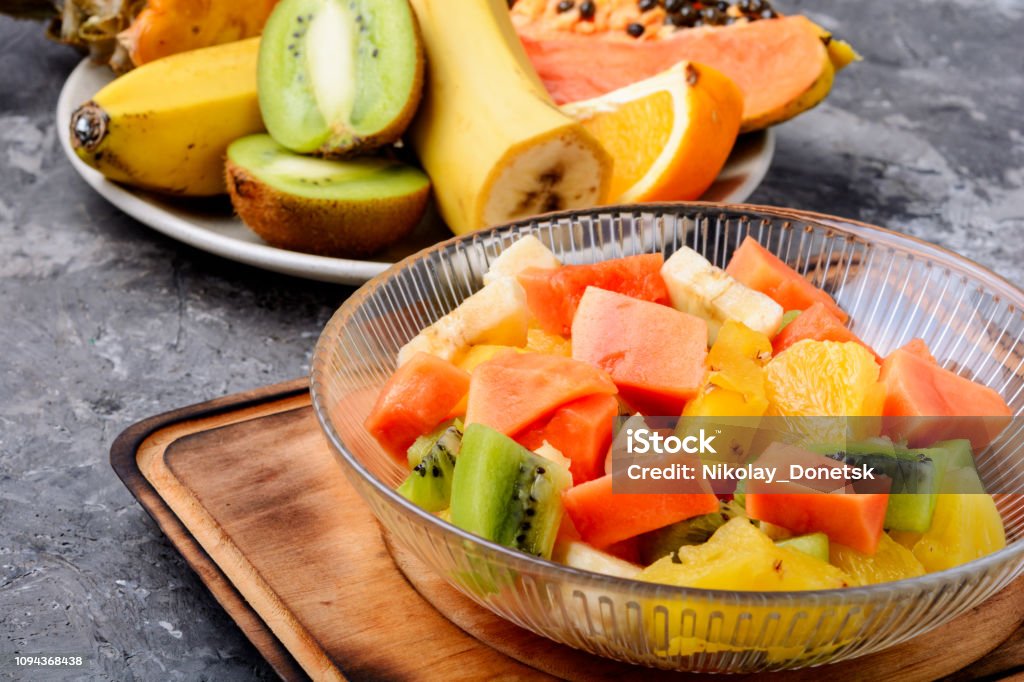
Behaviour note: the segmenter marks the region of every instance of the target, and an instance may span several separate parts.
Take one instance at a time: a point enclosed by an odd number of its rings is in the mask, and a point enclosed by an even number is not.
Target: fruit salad
[[[397,491],[415,504],[462,529],[509,548],[586,570],[655,583],[710,589],[776,591],[845,588],[914,577],[966,563],[1006,546],[1004,526],[993,496],[985,492],[973,457],[997,435],[977,425],[1011,417],[1010,407],[998,393],[942,367],[919,338],[883,356],[852,332],[849,315],[833,299],[749,236],[736,248],[726,269],[718,268],[692,249],[682,246],[666,259],[661,253],[636,255],[585,265],[565,265],[537,238],[525,235],[492,260],[482,288],[412,339],[399,352],[397,369],[385,384],[365,422],[366,430],[409,471]],[[623,438],[647,418],[789,420],[827,418],[872,426],[858,435],[852,427],[837,440],[820,439],[799,453],[842,468],[879,472],[885,486],[866,491],[846,483],[829,495],[799,485],[774,489],[750,479],[727,491],[697,486],[682,492],[622,492],[615,463]],[[746,454],[764,461],[796,446],[774,442],[759,452],[748,442]],[[975,426],[936,440],[935,423]]]

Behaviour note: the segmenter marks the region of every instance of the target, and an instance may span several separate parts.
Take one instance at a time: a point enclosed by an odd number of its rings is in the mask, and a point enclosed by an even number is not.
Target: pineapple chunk
[[[830,563],[844,570],[861,585],[874,584],[924,575],[925,571],[921,563],[910,550],[899,544],[887,534],[883,533],[875,554],[870,556],[848,547],[832,542],[829,547]]]
[[[495,280],[464,300],[460,305],[433,324],[423,330],[398,351],[398,365],[405,364],[416,352],[423,351],[449,361],[455,361],[469,346],[487,344],[523,347],[526,343],[529,323],[531,318],[527,305],[525,291],[514,278],[504,277]]]
[[[695,399],[687,403],[682,414],[683,417],[730,417],[760,417],[764,415],[767,405],[748,401],[742,393],[714,386],[710,386]]]
[[[564,337],[552,334],[538,328],[531,328],[528,332],[528,338],[526,347],[528,351],[566,357],[572,357],[572,352],[571,341]]]
[[[525,235],[501,252],[491,264],[483,279],[485,285],[497,280],[502,277],[514,277],[525,270],[531,268],[551,269],[560,267],[561,263],[549,249],[538,239],[532,235]]]
[[[756,332],[739,322],[729,321],[722,325],[717,338],[710,350],[707,360],[713,371],[709,374],[707,386],[696,398],[687,403],[683,412],[683,417],[759,417],[765,414],[769,406],[767,398],[763,365],[766,357],[771,354],[771,343],[766,335]],[[756,434],[752,433],[745,434],[751,438]],[[749,438],[744,438],[745,443],[749,445]]]
[[[506,351],[512,351],[518,353],[531,352],[527,349],[511,346],[486,344],[471,346],[465,353],[461,354],[456,364],[460,368],[467,372],[471,373],[480,365],[490,360],[500,353]]]
[[[784,312],[781,306],[769,297],[744,285],[688,247],[683,247],[664,263],[661,273],[669,293],[673,308],[701,317],[707,321],[710,343],[714,342],[721,327],[728,319],[741,322],[751,329],[770,337],[776,333],[781,323]]]
[[[652,625],[653,638],[652,649],[663,655],[688,655],[701,652],[731,651],[734,646],[736,631],[771,633],[760,644],[768,660],[785,661],[795,657],[824,655],[850,641],[864,624],[864,614],[858,604],[840,607],[826,606],[732,605],[685,599],[668,605],[663,618],[655,612]],[[737,517],[727,522],[704,544],[679,548],[677,564],[671,555],[659,560],[641,572],[637,579],[673,585],[724,590],[803,590],[840,588],[854,583],[842,570],[802,552],[779,547],[745,518]],[[813,641],[806,649],[798,643]]]
[[[1006,537],[1002,519],[992,497],[984,492],[974,468],[965,468],[947,474],[944,486],[958,490],[979,489],[977,493],[942,493],[938,495],[931,527],[913,543],[911,549],[926,571],[933,572],[955,567],[990,554],[1006,546]]]
[[[705,544],[681,547],[676,554],[664,557],[645,569],[637,578],[646,581],[688,587],[725,590],[762,591],[782,591],[828,589],[844,587],[853,584],[853,579],[840,569],[804,553],[778,546],[766,535],[752,525],[748,519],[738,517],[726,522]]]

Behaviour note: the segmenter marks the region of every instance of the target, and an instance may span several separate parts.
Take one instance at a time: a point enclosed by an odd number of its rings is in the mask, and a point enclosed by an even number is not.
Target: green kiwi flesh
[[[344,160],[323,159],[295,154],[278,144],[269,135],[259,134],[237,140],[228,147],[227,157],[230,162],[247,170],[251,175],[275,190],[295,196],[309,199],[348,202],[378,200],[408,196],[429,187],[429,178],[422,170],[392,159],[372,157]]]
[[[361,152],[394,142],[404,132],[417,108],[422,89],[424,60],[417,24],[407,0],[282,0],[271,13],[263,32],[258,59],[258,89],[260,109],[268,132],[281,144],[295,152],[337,156]]]
[[[827,563],[829,560],[829,540],[827,534],[818,532],[775,541],[777,546],[793,550],[800,551]]]
[[[429,512],[440,512],[449,506],[452,479],[462,439],[461,423],[444,424],[432,433],[418,438],[408,450],[408,462],[412,472],[398,488],[398,492],[415,504]]]
[[[531,452],[503,434],[480,424],[471,424],[466,428],[452,482],[451,499],[451,522],[456,526],[492,541],[542,558],[550,558],[563,513],[561,493],[572,484],[570,474],[564,467]]]
[[[637,537],[637,547],[641,563],[646,566],[666,556],[676,553],[681,547],[703,544],[728,520],[719,511],[714,513],[698,516],[647,532]]]
[[[269,135],[261,134],[238,139],[227,148],[226,181],[234,209],[250,228],[271,245],[297,251],[342,257],[360,257],[369,255],[405,236],[420,220],[425,212],[430,192],[430,180],[420,169],[391,159],[367,158],[340,161],[297,155],[279,145]]]

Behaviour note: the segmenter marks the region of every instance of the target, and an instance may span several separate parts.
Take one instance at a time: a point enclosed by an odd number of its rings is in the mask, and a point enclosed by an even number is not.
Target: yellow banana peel
[[[70,124],[71,145],[80,159],[112,180],[168,194],[198,196],[226,193],[224,177],[224,156],[227,146],[238,138],[264,130],[257,99],[256,72],[259,37],[179,54],[146,64],[114,80],[74,112]]]

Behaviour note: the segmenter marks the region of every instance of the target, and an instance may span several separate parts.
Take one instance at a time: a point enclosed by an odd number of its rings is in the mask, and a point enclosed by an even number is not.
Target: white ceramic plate
[[[84,164],[72,151],[67,131],[72,111],[114,78],[109,68],[83,60],[69,76],[59,97],[56,114],[58,135],[65,153],[76,170],[86,182],[111,203],[140,222],[170,237],[205,251],[246,264],[285,274],[316,280],[346,284],[360,284],[377,275],[398,260],[451,236],[435,214],[429,214],[413,233],[399,244],[377,255],[377,260],[359,260],[318,256],[267,246],[234,215],[227,198],[193,199],[163,196],[108,181],[98,172]],[[701,199],[711,201],[741,203],[750,196],[768,171],[774,152],[774,134],[769,130],[742,135],[721,175]]]

